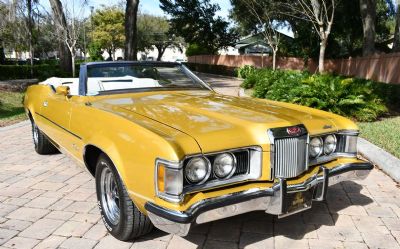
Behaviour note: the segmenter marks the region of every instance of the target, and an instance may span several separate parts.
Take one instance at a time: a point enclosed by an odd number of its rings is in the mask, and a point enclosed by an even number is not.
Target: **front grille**
[[[299,137],[294,137],[275,139],[274,148],[274,171],[275,177],[279,177],[290,178],[295,177],[299,175],[304,172],[307,168],[307,134]]]

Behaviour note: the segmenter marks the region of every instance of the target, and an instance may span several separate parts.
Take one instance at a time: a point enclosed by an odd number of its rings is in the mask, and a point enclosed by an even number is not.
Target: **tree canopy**
[[[120,9],[116,7],[107,7],[96,11],[92,18],[93,25],[93,29],[92,34],[94,44],[95,43],[102,48],[108,51],[109,55],[115,57],[115,50],[124,47],[125,38],[124,21],[124,12]]]
[[[203,48],[207,53],[214,54],[218,52],[218,49],[227,47],[234,44],[238,37],[237,33],[229,27],[229,22],[215,14],[220,9],[219,5],[210,3],[210,0],[160,0],[160,7],[164,12],[170,16],[170,22],[173,32],[182,37],[186,43],[195,44]]]
[[[294,40],[288,42],[282,41],[280,55],[301,57],[306,58],[314,58],[318,56],[319,50],[319,40],[318,35],[312,27],[309,22],[305,21],[303,17],[298,15],[293,15],[292,11],[295,1],[283,0],[257,0],[260,4],[259,12],[268,11],[274,13],[273,18],[282,25],[286,25],[294,34]],[[362,54],[363,42],[363,34],[362,17],[360,11],[360,0],[355,0],[351,1],[337,1],[335,8],[335,18],[332,27],[331,33],[328,39],[326,51],[326,57],[333,58],[351,56],[358,56]],[[374,41],[376,49],[380,52],[391,52],[387,46],[394,31],[395,21],[395,8],[392,1],[386,0],[376,0],[376,16],[375,27],[376,37]],[[231,0],[232,7],[231,14],[231,18],[237,23],[237,29],[241,35],[246,35],[253,34],[260,31],[258,30],[256,20],[249,18],[250,14],[249,10],[245,7],[242,0]]]
[[[140,51],[151,50],[155,47],[158,52],[157,60],[160,61],[165,51],[169,47],[175,47],[181,49],[184,42],[181,38],[175,35],[170,28],[170,24],[166,18],[161,16],[156,16],[148,14],[140,14],[138,17],[138,48]]]

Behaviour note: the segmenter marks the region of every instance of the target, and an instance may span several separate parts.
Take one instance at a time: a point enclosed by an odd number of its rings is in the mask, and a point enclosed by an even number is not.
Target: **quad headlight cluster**
[[[215,157],[213,164],[205,157],[195,157],[191,159],[187,164],[185,168],[185,176],[188,182],[196,184],[201,184],[208,180],[208,179],[212,173],[218,178],[223,179],[227,178],[233,175],[235,171],[236,165],[236,160],[235,156],[231,153],[222,153]]]
[[[336,151],[337,143],[337,139],[336,135],[332,134],[331,134],[324,137],[312,137],[309,143],[309,153],[312,158],[314,158],[318,157],[322,155],[329,155]]]
[[[183,190],[183,186],[185,181],[192,185],[200,185],[206,182],[212,175],[215,179],[219,179],[223,180],[228,179],[235,173],[236,167],[236,158],[234,154],[229,152],[225,152],[217,155],[210,162],[210,159],[204,156],[197,156],[189,159],[185,165],[175,164],[162,160],[157,160],[157,172],[156,181],[158,195],[172,201],[178,201]]]
[[[170,202],[181,202],[186,194],[195,192],[244,181],[260,179],[262,171],[262,150],[259,146],[254,146],[224,151],[193,155],[186,157],[179,161],[170,161],[157,158],[155,164],[155,175],[156,195],[161,198]]]

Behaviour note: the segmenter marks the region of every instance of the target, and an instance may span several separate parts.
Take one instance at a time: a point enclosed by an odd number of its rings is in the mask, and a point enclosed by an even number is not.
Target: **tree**
[[[171,28],[174,33],[182,37],[186,43],[195,44],[204,48],[209,53],[213,54],[217,53],[219,48],[225,48],[234,44],[238,37],[237,33],[232,29],[229,28],[229,23],[215,13],[220,9],[219,4],[211,4],[209,0],[160,0],[160,8],[171,17],[170,20]]]
[[[397,4],[396,19],[395,29],[394,36],[393,48],[393,52],[400,52],[400,0],[397,0]]]
[[[5,53],[4,51],[5,47],[4,34],[6,25],[6,18],[1,18],[0,21],[0,64],[4,64],[5,62]],[[7,5],[5,3],[1,2],[0,3],[0,16],[5,17],[8,15]]]
[[[34,27],[33,14],[33,4],[38,2],[36,1],[38,0],[26,0],[27,16],[26,18],[28,33],[29,52],[30,56],[31,74],[32,76],[33,74],[33,59],[34,55],[33,40],[33,31]]]
[[[320,40],[319,56],[319,60],[318,67],[320,73],[324,72],[324,68],[325,54],[328,41],[331,31],[335,15],[336,1],[334,0],[297,0],[293,2],[286,3],[287,10],[293,10],[296,16],[297,17],[311,22],[314,29],[318,35]]]
[[[125,38],[126,36],[125,43],[125,60],[137,60],[137,46],[138,42],[137,29],[137,17],[139,2],[139,0],[127,0],[126,4],[125,17]]]
[[[243,7],[247,8],[250,15],[246,15],[245,19],[251,19],[246,22],[253,24],[255,30],[263,35],[264,39],[271,49],[272,53],[273,70],[277,69],[276,68],[276,56],[279,49],[280,39],[280,34],[277,30],[279,22],[273,19],[273,3],[270,1],[244,0],[240,0],[235,2],[238,7],[238,2],[242,1]],[[270,6],[266,8],[265,4],[270,4]]]
[[[123,48],[125,39],[124,22],[124,12],[119,9],[115,7],[109,7],[96,11],[92,18],[94,29],[92,32],[93,42],[102,48],[106,50],[109,54],[115,61],[115,50],[119,48]]]
[[[146,14],[142,14],[138,16],[138,46],[139,50],[153,50],[154,47],[158,50],[157,61],[160,61],[165,51],[169,47],[175,47],[180,49],[183,43],[182,39],[181,39],[171,32],[170,25],[165,17],[157,16]]]
[[[375,38],[376,34],[375,29],[376,13],[376,9],[377,5],[376,0],[359,0],[360,2],[360,10],[362,21],[363,33],[364,37],[363,42],[363,56],[367,56],[373,54],[375,51]]]
[[[78,19],[83,13],[83,8],[85,5],[84,1],[80,6],[81,9],[77,12],[75,9],[75,1],[71,1],[72,5],[71,11],[68,10],[68,8],[63,8],[63,3],[59,0],[50,0],[50,3],[54,17],[58,32],[57,37],[60,41],[64,42],[68,49],[71,57],[71,64],[72,74],[75,78],[75,68],[76,48],[79,37],[80,31],[82,24]],[[61,47],[60,50],[64,50]]]

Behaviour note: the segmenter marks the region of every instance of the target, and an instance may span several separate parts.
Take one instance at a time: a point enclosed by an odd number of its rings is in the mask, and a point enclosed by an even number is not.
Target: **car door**
[[[73,97],[69,97],[61,94],[57,94],[54,92],[43,98],[43,101],[40,115],[44,124],[43,129],[46,135],[50,137],[50,139],[57,143],[61,148],[59,149],[65,149],[70,152],[72,148],[72,140],[76,135],[71,132],[69,128],[70,126],[71,109],[72,107]]]

